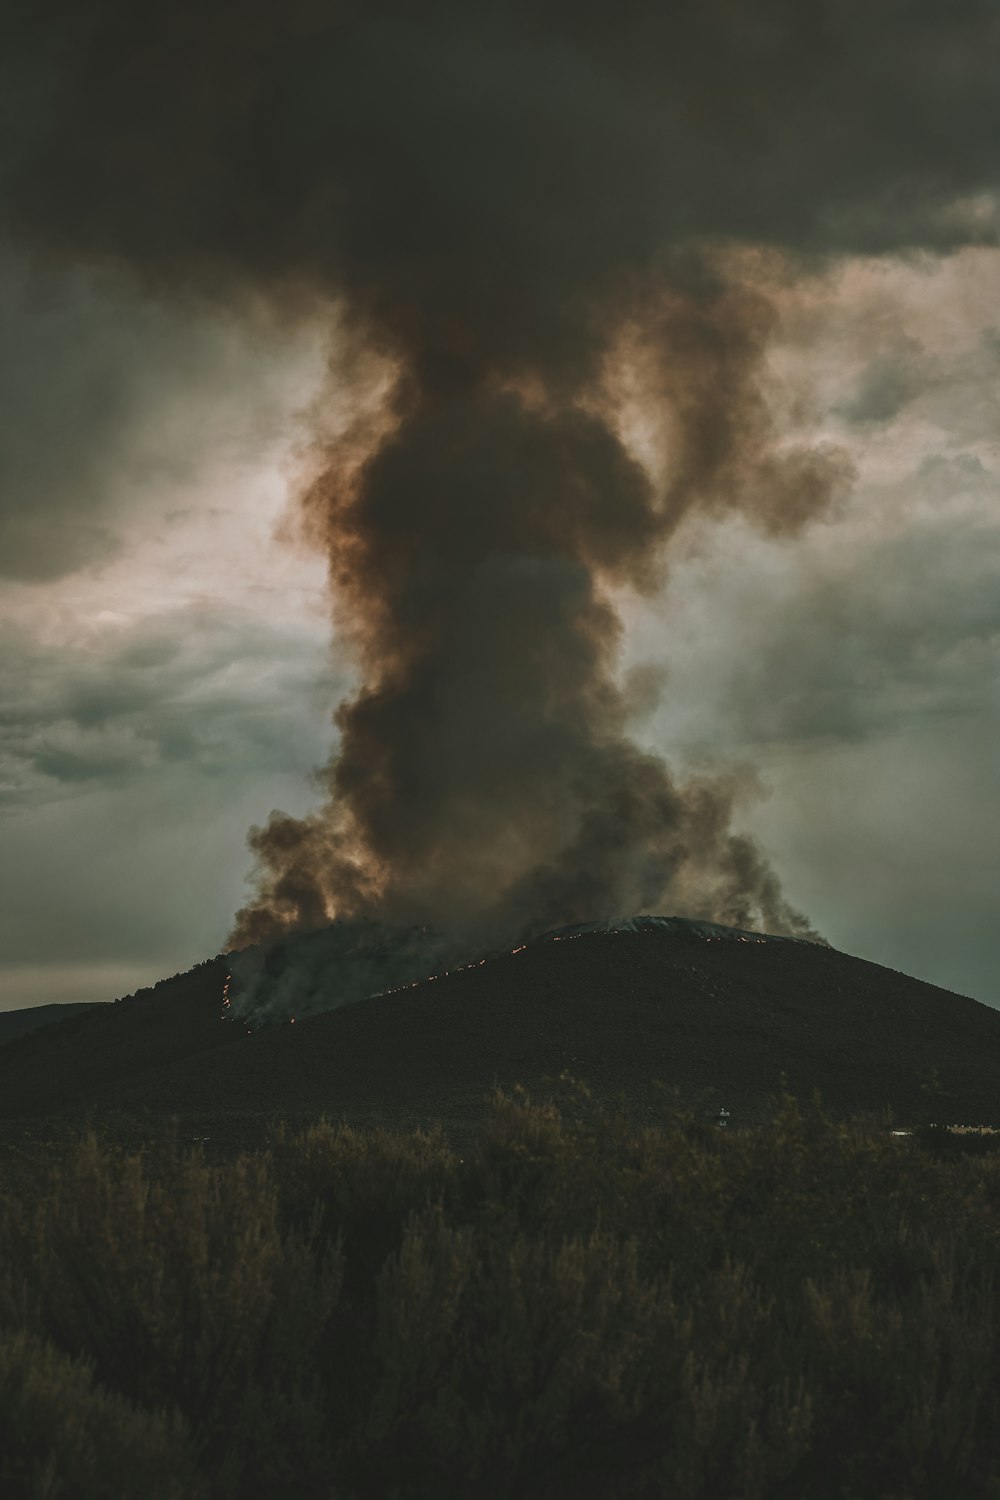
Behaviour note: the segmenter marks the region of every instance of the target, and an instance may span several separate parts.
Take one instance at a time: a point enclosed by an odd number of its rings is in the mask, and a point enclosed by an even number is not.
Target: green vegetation
[[[722,1129],[677,1110],[648,1128],[599,1111],[582,1091],[563,1111],[498,1096],[475,1144],[461,1156],[438,1134],[366,1134],[321,1123],[302,1132],[276,1131],[268,1151],[217,1165],[169,1146],[131,1155],[89,1134],[55,1159],[19,1158],[0,1180],[0,1491],[7,1500],[212,1500],[216,1497],[382,1500],[392,1497],[649,1500],[904,1500],[1000,1497],[1000,1331],[994,1293],[1000,1258],[1000,1155],[942,1154],[890,1136],[883,1121],[837,1123],[784,1097],[763,1130]]]

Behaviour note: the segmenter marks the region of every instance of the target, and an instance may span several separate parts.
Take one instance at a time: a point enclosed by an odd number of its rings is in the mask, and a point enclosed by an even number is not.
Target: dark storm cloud
[[[995,525],[912,519],[905,532],[867,542],[863,554],[835,555],[784,598],[744,620],[744,638],[736,669],[717,686],[727,738],[750,748],[771,742],[836,744],[867,741],[923,722],[962,725],[972,726],[996,703],[997,651],[1000,640],[1000,532]],[[924,484],[935,495],[949,482],[995,494],[996,481],[968,459],[963,464],[931,465],[907,484],[910,493]]]
[[[529,925],[608,915],[689,892],[700,913],[800,929],[758,853],[730,833],[728,788],[686,788],[628,741],[628,704],[614,676],[620,628],[607,588],[651,589],[662,576],[664,546],[686,515],[740,513],[771,534],[792,534],[834,505],[847,476],[837,455],[785,451],[759,393],[771,311],[709,243],[770,240],[793,256],[960,244],[993,233],[999,15],[988,0],[907,0],[882,8],[858,0],[591,4],[372,6],[181,4],[149,11],[106,0],[29,15],[13,65],[47,81],[37,107],[20,110],[0,174],[14,230],[42,253],[126,264],[149,286],[231,298],[248,286],[297,311],[314,296],[341,298],[349,332],[395,364],[398,378],[381,427],[332,448],[306,499],[313,529],[328,548],[341,635],[357,652],[364,686],[338,710],[341,751],[328,770],[329,805],[309,820],[276,817],[252,839],[262,864],[262,896],[241,918],[243,938],[343,913],[412,917],[484,914]],[[670,440],[665,481],[655,485],[624,448],[611,394],[626,332],[650,354],[647,402],[659,403]]]
[[[242,778],[284,768],[289,758],[289,734],[312,740],[318,705],[334,688],[324,661],[306,649],[302,638],[227,609],[192,609],[149,620],[132,629],[108,629],[76,647],[49,649],[11,625],[0,628],[0,807],[11,811],[98,788],[119,787],[175,765],[191,784],[203,779]]]
[[[257,278],[362,280],[370,306],[453,316],[453,330],[482,322],[484,293],[501,294],[490,319],[497,345],[538,344],[538,332],[611,271],[643,265],[686,238],[720,233],[820,248],[878,249],[962,242],[985,230],[956,210],[956,202],[995,188],[996,67],[1000,21],[991,0],[911,0],[875,8],[859,0],[759,0],[738,8],[722,3],[524,4],[318,5],[298,0],[282,8],[188,3],[141,12],[117,0],[25,10],[7,49],[9,142],[4,153],[11,222],[56,247],[126,257],[167,278],[199,261],[203,274],[230,279],[235,263]],[[28,104],[13,79],[43,76]]]
[[[244,462],[273,426],[274,392],[268,390],[268,375],[254,360],[253,331],[202,306],[161,306],[144,298],[120,274],[34,267],[8,247],[0,253],[0,578],[39,583],[108,561],[122,550],[122,516],[149,503],[150,494],[188,486],[239,437]]]
[[[325,641],[299,624],[275,625],[240,604],[225,600],[216,606],[169,610],[143,621],[82,630],[76,643],[51,647],[7,624],[0,632],[0,1009],[57,998],[110,1000],[218,951],[245,884],[242,848],[245,829],[263,798],[306,800],[304,778],[327,749],[327,704],[344,685],[330,669]]]
[[[144,369],[141,342],[137,349],[129,327],[107,321],[107,308],[96,307],[82,286],[42,289],[10,255],[0,259],[0,460],[0,575],[31,580],[50,579],[110,556],[116,549],[115,535],[106,523],[119,434],[134,410],[134,392],[127,377],[133,368]]]

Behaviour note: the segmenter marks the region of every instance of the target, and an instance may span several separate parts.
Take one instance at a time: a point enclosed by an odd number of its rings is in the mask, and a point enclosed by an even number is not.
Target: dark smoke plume
[[[617,682],[618,594],[660,584],[671,537],[687,515],[740,513],[771,534],[789,534],[829,510],[847,477],[835,453],[788,453],[773,430],[759,384],[773,310],[739,273],[734,246],[778,246],[792,275],[797,258],[950,246],[993,233],[998,19],[989,1],[750,0],[488,3],[179,3],[153,11],[114,0],[27,9],[6,95],[10,121],[0,171],[10,230],[46,254],[126,264],[158,295],[269,300],[283,316],[311,316],[336,303],[346,335],[393,370],[391,393],[379,418],[330,448],[303,504],[329,558],[338,628],[357,656],[363,686],[335,715],[340,734],[324,807],[303,821],[276,814],[250,837],[259,862],[259,896],[239,917],[234,939],[245,942],[341,916],[495,924],[529,930],[671,905],[733,925],[806,931],[757,850],[730,831],[732,790],[723,783],[684,785],[629,740],[629,705]],[[643,373],[647,416],[664,435],[666,463],[655,483],[624,443],[617,392],[628,362]]]
[[[653,908],[685,891],[698,914],[779,931],[805,930],[759,856],[729,832],[726,789],[679,787],[661,761],[636,749],[628,737],[628,709],[614,676],[621,626],[608,587],[646,589],[660,581],[662,548],[688,508],[748,508],[769,530],[792,529],[828,505],[841,470],[821,455],[776,459],[755,382],[767,317],[757,299],[714,285],[665,296],[656,341],[675,352],[687,380],[671,401],[669,361],[660,392],[678,414],[676,453],[669,483],[658,489],[622,443],[602,384],[602,342],[575,373],[559,368],[561,345],[527,351],[517,380],[482,359],[446,357],[429,326],[406,346],[386,430],[359,466],[335,451],[306,500],[328,550],[342,636],[355,644],[364,686],[337,714],[341,744],[327,771],[327,804],[304,821],[276,815],[250,837],[265,877],[261,899],[241,915],[236,940],[252,940],[338,916],[388,915],[395,922],[482,923],[518,933]]]

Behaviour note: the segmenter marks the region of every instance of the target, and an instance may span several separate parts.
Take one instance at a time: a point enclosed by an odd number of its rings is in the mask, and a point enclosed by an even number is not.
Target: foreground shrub
[[[352,1293],[370,1294],[380,1266],[401,1242],[403,1227],[411,1214],[455,1191],[460,1163],[441,1132],[396,1134],[380,1129],[367,1133],[322,1121],[295,1135],[283,1127],[276,1131],[270,1159],[279,1183],[285,1221],[298,1229],[308,1228],[317,1233],[321,1244],[335,1244],[344,1257],[344,1280]]]
[[[773,1386],[757,1369],[751,1378],[747,1354],[707,1340],[696,1354],[698,1324],[759,1325],[770,1311],[736,1268],[728,1267],[714,1279],[705,1307],[681,1307],[667,1278],[643,1278],[635,1244],[595,1232],[586,1238],[546,1244],[519,1235],[507,1243],[448,1226],[434,1212],[412,1223],[400,1252],[380,1277],[378,1333],[382,1375],[361,1440],[363,1458],[355,1477],[363,1494],[562,1496],[760,1494],[762,1483],[791,1471],[809,1429],[809,1401],[782,1374]]]
[[[279,1476],[271,1473],[279,1429],[296,1444],[299,1475],[327,1464],[325,1427],[312,1396],[316,1383],[312,1355],[337,1299],[341,1268],[335,1250],[316,1251],[308,1235],[279,1227],[276,1186],[266,1161],[243,1158],[225,1168],[207,1166],[198,1156],[168,1152],[151,1177],[140,1155],[118,1156],[90,1135],[47,1179],[44,1190],[9,1232],[9,1251],[25,1265],[18,1302],[26,1325],[71,1354],[88,1358],[100,1383],[147,1406],[178,1411],[189,1421],[205,1466],[223,1491],[272,1493]]]
[[[152,1500],[200,1500],[209,1490],[198,1476],[190,1432],[179,1418],[139,1410],[130,1402],[97,1386],[90,1365],[70,1358],[22,1331],[0,1335],[0,1492],[6,1500]]]
[[[3,1421],[18,1429],[3,1495],[174,1494],[300,1500],[597,1500],[924,1500],[1000,1498],[1000,1336],[994,1290],[1000,1259],[1000,1156],[941,1156],[868,1120],[841,1124],[783,1097],[768,1128],[726,1132],[676,1110],[643,1128],[597,1108],[582,1089],[560,1110],[498,1096],[474,1148],[459,1157],[440,1134],[369,1134],[320,1124],[300,1133],[278,1130],[268,1151],[216,1166],[177,1151],[127,1156],[89,1136],[63,1157],[0,1183],[0,1334],[9,1361]],[[115,1486],[102,1490],[101,1452]]]

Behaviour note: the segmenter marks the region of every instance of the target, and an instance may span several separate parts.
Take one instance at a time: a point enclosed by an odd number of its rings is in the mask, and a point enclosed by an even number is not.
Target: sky
[[[0,248],[0,1008],[120,996],[220,951],[254,885],[248,830],[278,809],[306,822],[331,795],[330,757],[352,720],[332,716],[369,672],[354,617],[330,599],[331,545],[301,506],[328,455],[384,399],[384,340],[370,339],[367,365],[330,273],[305,296],[256,288],[236,298],[148,265],[135,249],[111,256],[60,225],[60,254],[11,214]],[[631,739],[689,780],[725,778],[735,830],[753,837],[791,904],[832,945],[999,1006],[1000,667],[1000,250],[994,246],[997,206],[986,185],[942,195],[938,181],[935,224],[953,211],[969,232],[834,235],[835,249],[802,257],[751,222],[713,251],[728,283],[769,313],[748,380],[768,416],[768,463],[805,450],[836,457],[838,483],[793,526],[761,523],[761,505],[737,507],[718,498],[681,509],[655,580],[605,572],[602,594],[622,623],[607,670],[628,710]],[[642,376],[647,350],[616,352],[613,430],[655,488],[683,445],[684,397]],[[553,389],[564,379],[547,353],[532,366]],[[386,278],[406,277],[406,247],[391,257]],[[679,332],[665,323],[666,363]],[[561,399],[593,402],[591,387]],[[727,469],[717,485],[744,482]]]

